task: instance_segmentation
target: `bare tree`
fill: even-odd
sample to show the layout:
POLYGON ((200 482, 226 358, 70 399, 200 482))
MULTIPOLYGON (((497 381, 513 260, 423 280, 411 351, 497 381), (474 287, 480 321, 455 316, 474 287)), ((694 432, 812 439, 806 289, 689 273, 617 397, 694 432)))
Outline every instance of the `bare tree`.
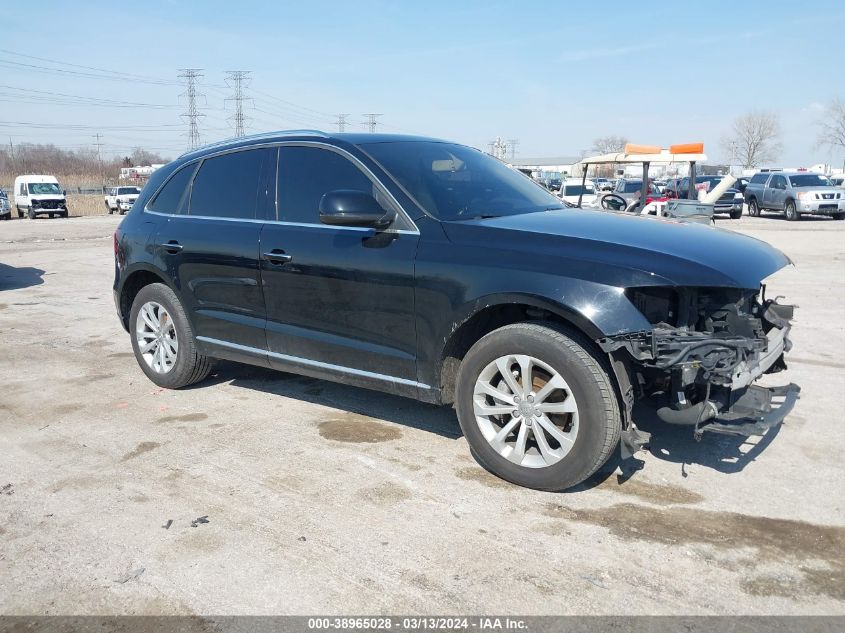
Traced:
POLYGON ((624 151, 624 148, 628 141, 627 137, 611 135, 593 140, 593 151, 597 154, 605 154, 624 151))
MULTIPOLYGON (((845 100, 837 97, 832 99, 825 108, 823 117, 818 123, 820 130, 818 141, 820 145, 827 146, 834 150, 845 150, 845 100)), ((845 168, 845 158, 843 158, 843 165, 845 168)))
POLYGON ((734 120, 730 135, 723 138, 721 143, 723 148, 730 158, 745 167, 751 169, 756 168, 767 162, 775 160, 781 151, 782 145, 777 140, 780 135, 780 125, 778 116, 772 112, 755 111, 741 116, 734 120))

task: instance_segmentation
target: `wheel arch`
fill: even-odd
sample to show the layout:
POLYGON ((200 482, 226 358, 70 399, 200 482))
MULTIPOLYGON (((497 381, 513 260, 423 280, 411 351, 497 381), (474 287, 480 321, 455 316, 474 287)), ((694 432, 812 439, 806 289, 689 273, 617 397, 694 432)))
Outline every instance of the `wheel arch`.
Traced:
POLYGON ((135 298, 142 288, 155 283, 162 283, 169 287, 181 300, 180 294, 161 272, 153 267, 142 264, 136 267, 130 272, 126 276, 125 280, 122 284, 119 291, 119 308, 121 321, 125 329, 129 332, 129 319, 131 308, 135 298))
POLYGON ((604 335, 598 326, 573 308, 546 298, 532 295, 498 295, 477 301, 463 311, 461 317, 453 321, 453 328, 441 347, 436 368, 436 384, 439 390, 439 401, 445 404, 454 402, 457 372, 462 359, 473 345, 484 336, 501 327, 515 323, 533 321, 554 323, 572 333, 592 346, 599 356, 604 354, 594 342, 604 335))

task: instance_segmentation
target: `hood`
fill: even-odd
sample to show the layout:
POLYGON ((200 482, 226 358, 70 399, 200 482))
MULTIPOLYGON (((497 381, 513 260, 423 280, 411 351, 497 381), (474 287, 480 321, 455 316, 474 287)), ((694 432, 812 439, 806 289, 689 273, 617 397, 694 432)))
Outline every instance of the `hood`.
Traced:
POLYGON ((579 209, 569 209, 459 222, 444 222, 444 228, 450 240, 459 244, 476 245, 489 251, 492 244, 501 245, 501 250, 527 253, 530 258, 541 255, 564 274, 620 287, 643 285, 721 286, 757 289, 763 279, 791 262, 785 255, 765 242, 730 231, 702 224, 645 216, 579 209))

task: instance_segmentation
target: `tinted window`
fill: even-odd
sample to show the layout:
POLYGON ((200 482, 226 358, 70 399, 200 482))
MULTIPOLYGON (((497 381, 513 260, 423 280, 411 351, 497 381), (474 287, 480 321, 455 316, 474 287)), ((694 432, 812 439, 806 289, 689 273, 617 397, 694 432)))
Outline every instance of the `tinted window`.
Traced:
POLYGON ((124 195, 139 194, 140 190, 135 187, 122 187, 117 190, 117 195, 124 195))
POLYGON ((633 193, 639 191, 641 191, 642 187, 642 181, 626 181, 624 188, 624 193, 633 193))
POLYGON ((563 195, 570 196, 585 194, 590 195, 594 194, 595 190, 593 186, 589 184, 585 184, 583 187, 579 184, 577 185, 567 185, 564 187, 564 191, 563 195))
POLYGON ((312 147, 296 147, 286 146, 279 149, 278 185, 279 219, 284 221, 315 224, 319 223, 319 203, 324 194, 340 189, 360 191, 376 195, 372 181, 354 164, 350 160, 334 151, 312 147))
POLYGON ((565 208, 561 201, 542 187, 529 181, 497 159, 469 147, 447 143, 420 141, 402 141, 364 145, 363 149, 375 158, 418 202, 429 213, 442 220, 460 220, 481 217, 512 215, 565 208))
POLYGON ((149 206, 150 210, 163 213, 179 213, 183 203, 183 195, 188 184, 196 168, 196 164, 191 164, 182 168, 173 175, 159 192, 149 206))
POLYGON ((270 161, 275 154, 273 150, 263 148, 229 153, 204 160, 201 165, 192 185, 190 199, 190 215, 245 219, 255 219, 257 215, 257 208, 261 207, 260 217, 264 218, 264 211, 268 193, 266 184, 260 192, 262 182, 266 183, 265 174, 270 161))
POLYGON ((753 175, 749 183, 758 184, 764 184, 769 177, 769 173, 761 173, 753 175))
POLYGON ((786 181, 785 177, 781 176, 774 176, 770 186, 774 188, 782 189, 786 189, 786 181))

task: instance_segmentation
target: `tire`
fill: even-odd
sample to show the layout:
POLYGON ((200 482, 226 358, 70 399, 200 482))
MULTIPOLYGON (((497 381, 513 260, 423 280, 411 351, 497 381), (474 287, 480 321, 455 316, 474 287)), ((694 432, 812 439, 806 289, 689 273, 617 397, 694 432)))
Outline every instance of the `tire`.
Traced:
POLYGON ((105 201, 104 204, 108 212, 108 214, 112 214, 113 212, 112 208, 111 207, 107 201, 105 201))
POLYGON ((755 198, 751 198, 748 203, 748 215, 751 217, 758 217, 761 215, 761 211, 755 198))
POLYGON ((730 219, 736 220, 741 218, 742 214, 742 209, 740 209, 735 211, 731 211, 729 215, 730 219))
POLYGON ((54 219, 55 215, 54 213, 49 213, 48 215, 49 219, 54 219))
POLYGON ((69 212, 66 210, 60 214, 60 217, 64 218, 68 218, 69 212))
POLYGON ((174 292, 166 284, 157 283, 144 286, 134 300, 131 308, 129 326, 133 351, 140 367, 151 381, 159 386, 171 389, 178 389, 199 382, 207 377, 213 366, 213 360, 200 354, 196 349, 193 331, 184 310, 174 292), (137 331, 139 330, 138 319, 141 308, 151 302, 164 308, 172 321, 172 325, 178 346, 172 366, 164 373, 156 371, 144 356, 139 346, 137 331))
POLYGON ((836 213, 832 214, 832 218, 835 220, 845 220, 845 213, 836 213))
POLYGON ((24 217, 24 212, 18 207, 16 207, 17 213, 18 218, 20 219, 24 217))
POLYGON ((36 217, 36 215, 32 207, 29 207, 27 211, 28 218, 33 221, 36 217))
POLYGON ((588 341, 552 323, 518 323, 500 328, 486 335, 471 348, 462 361, 457 377, 456 406, 459 422, 476 460, 491 473, 518 485, 546 491, 564 490, 582 482, 605 463, 618 443, 621 431, 619 403, 606 366, 590 351, 588 341), (535 401, 527 396, 517 401, 508 399, 515 391, 505 386, 504 374, 495 370, 504 358, 506 367, 517 368, 519 364, 508 365, 510 355, 532 356, 536 363, 531 370, 532 396, 541 394, 545 367, 554 371, 565 383, 565 389, 554 389, 548 399, 535 401), (551 414, 545 415, 545 424, 554 416, 554 429, 571 437, 568 443, 555 440, 551 433, 544 434, 547 452, 552 438, 563 455, 550 463, 540 445, 534 426, 542 432, 546 428, 530 417, 532 407, 565 406, 565 402, 575 407, 575 413, 551 414), (530 410, 520 414, 522 422, 509 413, 489 418, 476 414, 476 406, 486 406, 499 403, 499 408, 526 407, 530 410), (496 449, 489 439, 509 425, 515 425, 496 449), (515 443, 509 457, 501 453, 509 438, 515 443), (526 438, 523 451, 515 450, 524 426, 526 438), (492 388, 497 398, 488 396, 491 374, 500 386, 492 388), (497 395, 503 390, 502 403, 497 395), (490 424, 491 418, 501 425, 490 424))
POLYGON ((795 221, 800 220, 800 214, 797 212, 794 201, 788 200, 785 205, 784 210, 785 217, 789 221, 795 221))

